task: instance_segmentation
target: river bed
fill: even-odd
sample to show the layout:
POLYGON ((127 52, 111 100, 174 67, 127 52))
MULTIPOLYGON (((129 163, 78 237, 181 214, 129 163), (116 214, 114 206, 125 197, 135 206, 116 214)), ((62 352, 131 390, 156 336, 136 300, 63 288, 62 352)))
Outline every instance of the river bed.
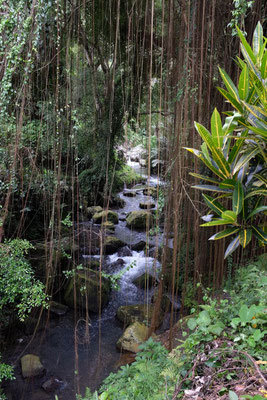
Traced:
MULTIPOLYGON (((116 370, 121 353, 116 349, 116 343, 123 332, 123 326, 116 318, 116 312, 119 306, 124 305, 149 303, 154 289, 145 291, 139 288, 133 283, 134 279, 148 271, 156 277, 160 268, 160 263, 143 251, 131 251, 131 255, 121 256, 117 253, 106 257, 105 264, 108 270, 109 265, 113 265, 119 258, 123 259, 124 264, 112 270, 114 274, 124 270, 119 283, 119 290, 113 290, 107 307, 103 309, 100 318, 96 315, 90 315, 89 325, 83 319, 77 320, 74 310, 69 310, 65 316, 51 316, 45 328, 38 331, 31 342, 29 336, 18 335, 16 345, 5 355, 9 363, 15 363, 15 372, 16 380, 8 383, 5 389, 8 400, 55 400, 55 393, 46 393, 40 386, 51 377, 58 379, 60 383, 56 393, 59 400, 75 400, 76 393, 84 394, 86 387, 90 387, 92 391, 96 390, 104 379, 111 372, 116 370), (45 376, 28 380, 22 379, 20 367, 19 358, 27 343, 28 345, 26 352, 38 355, 46 370, 45 376)), ((142 201, 147 201, 152 198, 143 194, 141 188, 135 187, 137 197, 126 197, 122 191, 119 195, 125 202, 125 206, 117 211, 120 222, 116 225, 114 235, 125 242, 130 247, 139 242, 148 240, 146 232, 131 230, 126 225, 125 217, 127 213, 140 209, 138 204, 142 201)), ((162 234, 149 239, 150 245, 158 245, 162 240, 162 234)), ((140 168, 139 164, 131 162, 130 165, 147 178, 145 169, 140 168)), ((157 177, 150 177, 149 184, 155 186, 160 183, 157 177)), ((85 259, 91 255, 83 254, 85 259)))

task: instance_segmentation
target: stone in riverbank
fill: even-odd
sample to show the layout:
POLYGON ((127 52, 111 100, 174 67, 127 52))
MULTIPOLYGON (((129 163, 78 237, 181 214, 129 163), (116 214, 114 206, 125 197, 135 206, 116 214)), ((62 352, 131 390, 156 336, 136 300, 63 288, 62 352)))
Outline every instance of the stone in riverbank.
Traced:
POLYGON ((107 255, 113 254, 120 248, 125 246, 125 243, 119 239, 114 236, 107 236, 104 241, 104 250, 107 255))
MULTIPOLYGON (((136 322, 150 324, 153 314, 153 305, 150 305, 139 304, 135 305, 132 305, 122 306, 118 308, 117 313, 117 318, 127 326, 136 322)), ((163 317, 161 313, 156 327, 157 327, 161 324, 163 317)))
POLYGON ((125 197, 136 197, 137 194, 136 191, 130 190, 126 191, 124 191, 123 194, 125 197))
POLYGON ((90 220, 92 218, 94 214, 99 213, 103 211, 103 208, 100 206, 91 206, 93 207, 88 207, 87 210, 87 216, 90 220))
MULTIPOLYGON (((101 277, 101 295, 99 288, 100 278, 100 274, 98 271, 94 271, 90 269, 86 269, 76 272, 75 278, 76 300, 76 304, 84 309, 88 306, 88 310, 96 313, 99 312, 100 306, 101 302, 101 309, 106 306, 109 300, 110 285, 107 279, 101 277)), ((69 281, 66 288, 65 292, 64 299, 67 305, 73 308, 75 304, 74 299, 74 276, 69 281)))
POLYGON ((157 190, 155 187, 151 186, 148 186, 150 187, 145 187, 147 188, 143 189, 143 194, 147 196, 156 196, 157 192, 157 190))
POLYGON ((152 214, 146 211, 133 211, 129 213, 126 219, 127 226, 133 228, 138 229, 142 229, 146 228, 147 222, 150 226, 152 224, 153 218, 152 214))
POLYGON ((50 311, 54 314, 58 316, 64 316, 67 312, 69 310, 68 306, 64 305, 54 301, 51 301, 50 306, 50 311))
POLYGON ((149 201, 145 202, 141 202, 139 203, 139 207, 142 209, 150 209, 155 207, 155 203, 151 202, 152 201, 149 201))
POLYGON ((41 362, 39 357, 36 355, 30 354, 26 354, 28 355, 24 355, 21 359, 21 364, 22 374, 23 378, 26 378, 39 377, 43 375, 45 371, 45 369, 41 362))
POLYGON ((117 348, 124 351, 129 351, 135 353, 139 352, 140 351, 139 346, 141 344, 147 340, 148 336, 149 328, 145 325, 138 322, 135 322, 135 323, 129 326, 125 331, 117 343, 117 348))
POLYGON ((93 222, 97 224, 100 224, 107 221, 117 224, 119 220, 118 219, 118 214, 115 212, 109 210, 105 210, 94 214, 93 217, 93 222))
POLYGON ((113 232, 115 229, 114 223, 109 221, 105 221, 107 222, 103 222, 101 226, 102 228, 108 232, 109 230, 109 232, 113 232))

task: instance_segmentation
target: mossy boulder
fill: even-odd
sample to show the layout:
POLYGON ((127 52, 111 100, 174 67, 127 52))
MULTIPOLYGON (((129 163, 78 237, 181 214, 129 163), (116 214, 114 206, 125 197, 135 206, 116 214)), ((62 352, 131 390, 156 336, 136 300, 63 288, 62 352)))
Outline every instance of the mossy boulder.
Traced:
POLYGON ((101 308, 105 307, 109 300, 110 289, 110 285, 107 279, 101 277, 101 294, 100 291, 100 274, 98 271, 94 271, 86 268, 82 270, 75 273, 75 277, 70 278, 66 287, 64 298, 67 305, 74 308, 74 280, 75 278, 76 296, 76 304, 84 309, 88 308, 88 310, 96 313, 99 312, 100 304, 101 302, 101 308))
POLYGON ((133 228, 138 229, 142 229, 146 228, 147 222, 151 225, 153 220, 153 218, 152 214, 146 211, 133 211, 129 213, 126 219, 127 226, 133 228))
POLYGON ((156 196, 157 192, 157 189, 156 188, 152 186, 149 186, 144 189, 143 190, 143 194, 147 196, 156 196))
POLYGON ((87 215, 90 220, 92 218, 94 214, 99 213, 103 211, 103 208, 100 206, 91 206, 93 207, 88 207, 87 210, 87 215))
POLYGON ((117 224, 119 220, 118 218, 118 214, 116 212, 108 210, 103 210, 105 211, 98 212, 93 215, 93 222, 99 224, 100 224, 107 221, 117 224))
MULTIPOLYGON (((149 325, 151 321, 153 314, 153 305, 150 305, 139 304, 135 305, 132 305, 122 306, 118 308, 117 313, 117 318, 127 326, 135 323, 136 322, 144 323, 147 325, 149 325)), ((161 324, 163 317, 161 313, 159 320, 157 324, 157 327, 161 324)))
POLYGON ((31 354, 25 354, 21 359, 21 364, 22 374, 23 378, 26 378, 39 377, 43 375, 45 371, 44 367, 41 362, 39 357, 37 355, 31 354))
POLYGON ((129 326, 125 331, 117 343, 117 348, 124 351, 129 351, 135 353, 139 352, 140 350, 139 345, 146 341, 148 337, 148 333, 149 329, 146 325, 142 324, 139 322, 135 322, 135 323, 129 326))
POLYGON ((125 244, 122 240, 121 240, 117 238, 114 236, 106 236, 105 240, 104 241, 104 249, 106 254, 111 254, 115 253, 118 249, 126 245, 125 244))
POLYGON ((107 222, 103 222, 101 226, 104 230, 113 232, 115 229, 114 223, 109 221, 105 221, 107 222))
POLYGON ((139 207, 142 209, 151 209, 155 207, 155 203, 151 202, 152 201, 149 201, 145 202, 141 202, 139 203, 139 207))
POLYGON ((124 196, 127 197, 136 197, 137 194, 136 191, 132 190, 125 190, 123 193, 124 196))

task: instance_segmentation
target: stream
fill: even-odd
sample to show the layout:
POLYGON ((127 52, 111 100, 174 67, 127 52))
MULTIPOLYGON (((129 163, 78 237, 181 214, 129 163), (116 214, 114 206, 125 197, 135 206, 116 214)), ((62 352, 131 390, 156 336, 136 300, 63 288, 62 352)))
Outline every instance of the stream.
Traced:
MULTIPOLYGON (((101 312, 101 319, 96 315, 90 315, 89 326, 86 330, 86 321, 80 319, 75 328, 74 321, 77 320, 74 310, 69 310, 64 316, 51 315, 46 327, 38 330, 33 340, 30 342, 30 335, 19 337, 8 353, 8 362, 12 364, 16 360, 15 374, 16 380, 8 383, 5 389, 8 400, 54 400, 56 393, 59 400, 74 400, 77 392, 84 394, 86 386, 93 391, 97 389, 105 377, 117 369, 121 354, 116 348, 116 343, 123 332, 123 327, 116 317, 116 312, 119 306, 150 302, 153 293, 153 289, 145 291, 137 287, 133 282, 136 278, 149 271, 155 276, 160 268, 160 263, 150 256, 143 251, 132 251, 125 256, 116 253, 105 257, 107 272, 115 274, 123 270, 119 283, 119 290, 112 290, 109 303, 101 312), (26 380, 22 378, 21 373, 20 363, 17 359, 25 347, 28 343, 26 354, 30 353, 38 355, 46 370, 45 377, 26 380), (57 391, 52 393, 45 392, 40 386, 51 377, 58 379, 59 383, 57 391), (123 265, 114 263, 119 259, 123 259, 123 265), (74 339, 75 331, 77 344, 75 353, 74 339), (109 267, 115 264, 115 268, 109 271, 109 267), (89 330, 89 340, 86 340, 86 334, 89 330), (74 361, 78 359, 78 363, 74 361)), ((136 197, 126 197, 122 191, 119 195, 125 202, 125 206, 117 211, 120 221, 115 227, 114 235, 125 242, 129 247, 141 241, 147 241, 146 232, 129 229, 126 225, 126 214, 132 211, 139 210, 139 202, 151 200, 151 196, 145 196, 142 192, 142 186, 138 184, 135 189, 137 193, 136 197)), ((145 168, 140 167, 137 162, 129 162, 130 166, 147 179, 145 168)), ((150 247, 162 241, 162 234, 148 239, 150 247)), ((159 180, 155 175, 149 178, 149 186, 156 186, 159 180)), ((91 257, 89 254, 83 254, 84 259, 91 257)))

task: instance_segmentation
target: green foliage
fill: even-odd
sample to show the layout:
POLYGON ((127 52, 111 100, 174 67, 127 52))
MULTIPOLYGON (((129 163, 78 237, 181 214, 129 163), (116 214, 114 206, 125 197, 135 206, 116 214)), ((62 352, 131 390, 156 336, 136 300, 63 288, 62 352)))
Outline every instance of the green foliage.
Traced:
MULTIPOLYGON (((0 385, 3 380, 11 380, 15 379, 13 373, 13 368, 11 366, 4 363, 1 363, 1 353, 0 356, 0 385)), ((0 392, 0 400, 1 398, 1 390, 0 392)))
MULTIPOLYGON (((47 307, 48 305, 47 301, 48 299, 45 293, 45 288, 43 284, 34 278, 33 271, 25 257, 29 249, 34 248, 28 241, 24 240, 14 239, 0 244, 0 312, 11 307, 15 307, 18 316, 21 321, 24 321, 33 308, 41 306, 47 307)), ((6 364, 2 363, 0 358, 0 383, 6 379, 14 379, 13 374, 13 368, 6 364)))
POLYGON ((162 400, 168 385, 168 378, 161 375, 163 370, 172 362, 167 357, 168 351, 159 343, 155 342, 150 338, 147 342, 139 346, 142 350, 136 357, 136 361, 131 366, 127 365, 121 368, 118 373, 112 374, 107 378, 105 380, 100 390, 102 393, 98 399, 131 400, 155 399, 162 400))
POLYGON ((263 35, 262 25, 258 23, 253 35, 253 48, 248 44, 242 32, 237 28, 238 33, 241 43, 241 50, 245 60, 237 59, 241 70, 238 87, 235 86, 231 79, 224 70, 220 69, 221 75, 227 90, 220 88, 218 89, 236 110, 228 113, 224 125, 216 108, 211 117, 211 133, 202 125, 196 122, 195 127, 203 141, 201 150, 186 148, 201 160, 215 176, 214 178, 193 173, 191 175, 208 183, 192 186, 197 189, 214 193, 213 197, 203 193, 204 201, 217 217, 213 218, 213 214, 202 218, 207 222, 200 226, 211 226, 228 225, 226 229, 212 236, 209 240, 216 240, 235 235, 225 252, 225 259, 240 245, 244 248, 249 244, 253 235, 262 244, 267 243, 267 237, 264 230, 263 218, 267 208, 264 204, 264 198, 267 194, 266 171, 266 134, 267 130, 266 91, 267 64, 266 39, 263 35), (230 199, 233 209, 227 209, 229 203, 224 199, 230 199))
POLYGON ((116 190, 120 190, 126 183, 126 186, 130 186, 130 185, 142 182, 143 180, 142 176, 141 176, 135 172, 135 170, 131 167, 127 165, 121 165, 118 170, 115 171, 114 184, 114 189, 116 190))
POLYGON ((116 290, 116 291, 120 290, 120 280, 125 273, 136 266, 136 261, 133 261, 127 268, 123 269, 117 273, 111 274, 107 273, 104 271, 101 272, 101 274, 104 278, 108 279, 111 285, 112 289, 116 290))
POLYGON ((28 241, 24 240, 15 239, 10 241, 6 241, 4 244, 0 244, 0 262, 1 266, 0 271, 0 309, 1 311, 4 307, 15 306, 19 319, 23 322, 33 307, 47 306, 47 298, 44 285, 39 281, 34 278, 33 271, 25 257, 25 255, 32 246, 28 241))
POLYGON ((232 16, 232 18, 228 26, 231 28, 233 36, 237 35, 236 25, 242 24, 240 25, 243 26, 244 24, 244 20, 249 9, 253 7, 254 1, 255 0, 250 1, 246 0, 233 0, 233 8, 231 12, 232 16))
MULTIPOLYGON (((190 373, 198 355, 201 359, 199 371, 196 364, 194 374, 202 376, 204 366, 208 367, 214 375, 218 374, 218 379, 222 382, 226 381, 228 386, 236 377, 236 373, 232 367, 228 370, 225 364, 229 359, 229 353, 235 352, 234 361, 238 363, 239 357, 242 357, 242 352, 246 352, 257 359, 262 360, 267 356, 264 341, 267 332, 266 297, 267 284, 266 265, 266 257, 262 256, 258 261, 252 263, 246 267, 237 270, 235 280, 228 292, 224 291, 222 298, 211 296, 210 291, 206 290, 203 298, 204 302, 199 308, 198 312, 194 309, 191 317, 179 321, 179 325, 184 330, 183 335, 185 339, 181 340, 181 344, 168 355, 166 349, 159 344, 154 342, 151 338, 141 347, 142 351, 136 355, 136 360, 133 364, 122 367, 118 372, 109 376, 100 389, 100 393, 91 393, 89 389, 84 397, 78 396, 78 400, 128 400, 148 399, 159 400, 172 398, 177 382, 183 381, 179 395, 181 399, 185 389, 190 389, 191 379, 190 373), (215 344, 213 351, 211 346, 215 344)), ((235 393, 229 390, 226 386, 220 390, 220 396, 229 392, 229 398, 234 398, 235 393)), ((245 399, 260 399, 260 397, 246 396, 240 396, 245 399)))

